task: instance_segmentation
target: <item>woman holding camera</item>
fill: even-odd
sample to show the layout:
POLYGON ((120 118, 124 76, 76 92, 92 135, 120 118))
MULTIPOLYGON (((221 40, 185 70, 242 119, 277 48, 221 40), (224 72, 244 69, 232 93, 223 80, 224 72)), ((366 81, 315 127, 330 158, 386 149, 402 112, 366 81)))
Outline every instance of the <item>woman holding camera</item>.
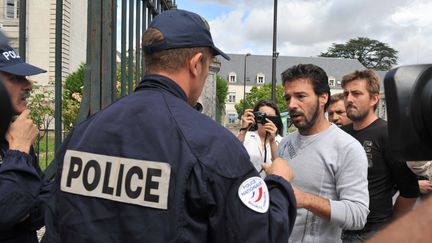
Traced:
POLYGON ((277 146, 282 139, 283 130, 283 126, 278 107, 272 100, 264 100, 257 103, 253 109, 246 109, 242 117, 242 123, 238 137, 248 152, 252 163, 263 178, 266 176, 262 169, 261 163, 270 163, 276 154, 277 150, 277 146))

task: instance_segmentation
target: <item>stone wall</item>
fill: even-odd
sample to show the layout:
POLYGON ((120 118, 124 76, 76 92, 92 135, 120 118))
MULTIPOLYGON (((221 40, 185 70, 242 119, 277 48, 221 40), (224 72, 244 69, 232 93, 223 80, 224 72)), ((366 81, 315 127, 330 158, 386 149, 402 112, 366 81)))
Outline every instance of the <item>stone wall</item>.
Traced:
POLYGON ((205 114, 211 118, 215 120, 216 118, 216 87, 217 73, 219 72, 221 64, 219 60, 216 58, 214 58, 212 63, 210 67, 209 73, 205 84, 201 95, 199 98, 198 102, 202 103, 203 109, 202 113, 205 114))

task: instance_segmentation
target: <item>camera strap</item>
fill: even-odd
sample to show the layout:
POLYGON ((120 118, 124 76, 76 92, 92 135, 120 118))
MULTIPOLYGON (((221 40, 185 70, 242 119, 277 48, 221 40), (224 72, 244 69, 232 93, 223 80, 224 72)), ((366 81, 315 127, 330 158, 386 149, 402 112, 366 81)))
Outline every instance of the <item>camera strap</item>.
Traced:
POLYGON ((269 132, 266 132, 265 138, 264 141, 264 163, 267 163, 267 138, 269 134, 269 132))

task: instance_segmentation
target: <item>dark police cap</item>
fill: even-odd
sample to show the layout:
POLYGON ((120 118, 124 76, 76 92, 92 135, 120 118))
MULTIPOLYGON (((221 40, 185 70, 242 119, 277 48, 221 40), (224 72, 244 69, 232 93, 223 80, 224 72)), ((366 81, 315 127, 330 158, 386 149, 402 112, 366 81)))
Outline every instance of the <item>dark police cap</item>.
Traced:
POLYGON ((148 27, 157 29, 163 34, 164 38, 163 42, 154 43, 150 45, 145 45, 144 49, 146 53, 155 53, 164 50, 182 48, 205 47, 211 47, 214 55, 222 55, 225 59, 230 60, 230 57, 215 46, 213 42, 208 23, 204 18, 197 14, 183 10, 170 10, 168 11, 164 11, 153 20, 148 27))
POLYGON ((46 72, 46 70, 41 69, 32 65, 25 63, 16 51, 8 45, 3 45, 1 46, 0 47, 0 71, 6 72, 9 73, 20 76, 25 76, 34 75, 46 72))

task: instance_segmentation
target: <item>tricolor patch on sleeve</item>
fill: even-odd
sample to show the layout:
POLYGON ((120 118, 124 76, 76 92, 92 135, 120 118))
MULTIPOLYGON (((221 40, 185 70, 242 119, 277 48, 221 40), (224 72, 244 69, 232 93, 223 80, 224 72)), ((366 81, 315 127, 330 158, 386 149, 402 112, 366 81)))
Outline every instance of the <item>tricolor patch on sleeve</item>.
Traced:
POLYGON ((246 206, 254 211, 261 213, 267 213, 269 206, 269 194, 268 189, 265 183, 261 177, 251 177, 244 181, 240 186, 238 192, 239 197, 246 206))

